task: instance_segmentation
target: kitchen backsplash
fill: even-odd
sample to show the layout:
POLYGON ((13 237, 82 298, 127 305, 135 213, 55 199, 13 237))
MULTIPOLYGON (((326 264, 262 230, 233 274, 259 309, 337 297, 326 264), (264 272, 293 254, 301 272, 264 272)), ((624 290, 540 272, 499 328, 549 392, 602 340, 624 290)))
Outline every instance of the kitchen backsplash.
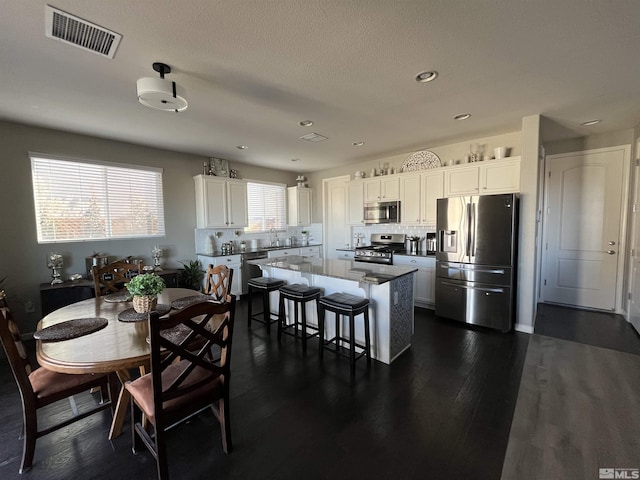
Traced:
MULTIPOLYGON (((252 241, 257 241, 259 247, 269 246, 270 236, 268 232, 256 233, 245 233, 243 229, 195 229, 195 244, 196 252, 200 254, 208 254, 212 251, 220 251, 222 243, 233 242, 236 246, 236 253, 240 253, 239 246, 240 242, 244 240, 250 249, 252 241)), ((303 227, 290 227, 285 231, 277 231, 277 237, 280 242, 280 246, 286 246, 288 238, 294 238, 294 246, 298 246, 302 244, 302 231, 308 231, 308 239, 310 244, 318 244, 322 243, 322 224, 318 223, 303 227)))
POLYGON ((351 247, 358 246, 358 238, 361 246, 365 246, 370 244, 370 238, 372 233, 393 234, 401 233, 407 236, 416 236, 421 238, 425 237, 427 233, 434 233, 436 229, 417 226, 408 226, 400 224, 383 224, 379 225, 356 226, 352 227, 352 240, 351 247))

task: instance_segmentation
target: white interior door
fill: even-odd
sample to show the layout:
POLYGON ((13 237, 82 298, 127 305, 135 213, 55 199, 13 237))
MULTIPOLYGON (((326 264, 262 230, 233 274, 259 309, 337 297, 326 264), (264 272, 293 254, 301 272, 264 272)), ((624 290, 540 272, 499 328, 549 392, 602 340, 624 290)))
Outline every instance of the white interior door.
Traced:
POLYGON ((615 310, 619 282, 620 252, 624 229, 622 220, 626 188, 625 161, 628 157, 628 147, 613 147, 608 149, 602 149, 547 157, 546 182, 546 208, 542 294, 543 301, 604 310, 615 310))
POLYGON ((338 258, 337 248, 343 248, 350 243, 350 236, 351 229, 347 223, 347 210, 348 198, 347 183, 349 176, 323 180, 324 194, 324 220, 323 224, 324 236, 323 244, 324 248, 325 258, 338 258))
MULTIPOLYGON (((633 216, 633 233, 632 250, 633 254, 630 261, 630 282, 631 298, 629 303, 627 319, 640 334, 640 218, 637 218, 640 214, 637 209, 633 216)), ((640 169, 636 166, 635 171, 634 204, 640 206, 640 169)), ((635 158, 638 166, 638 159, 640 156, 640 139, 636 144, 636 149, 635 158)))

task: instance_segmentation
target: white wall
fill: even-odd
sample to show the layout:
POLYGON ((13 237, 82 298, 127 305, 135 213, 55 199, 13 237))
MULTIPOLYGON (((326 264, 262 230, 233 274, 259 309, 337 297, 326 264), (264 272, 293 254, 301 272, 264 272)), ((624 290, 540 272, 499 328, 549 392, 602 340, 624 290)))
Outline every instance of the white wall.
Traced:
MULTIPOLYGON (((2 226, 2 240, 0 244, 0 278, 8 276, 3 287, 8 293, 7 299, 23 332, 33 331, 40 317, 39 284, 51 281, 51 273, 46 264, 46 255, 53 250, 64 256, 63 279, 74 273, 86 274, 85 258, 95 252, 107 254, 113 259, 129 256, 139 257, 151 263, 151 249, 156 243, 162 247, 165 255, 162 262, 171 269, 181 267, 179 261, 195 259, 195 197, 193 176, 201 173, 205 157, 164 150, 7 122, 0 122, 0 137, 3 141, 0 153, 0 222, 2 226), (154 166, 163 169, 166 234, 165 238, 145 240, 121 240, 51 244, 37 244, 29 151, 123 163, 154 166), (25 302, 33 302, 35 313, 25 313, 25 302)), ((242 178, 255 178, 295 185, 296 173, 279 171, 230 162, 230 167, 238 170, 242 178)))

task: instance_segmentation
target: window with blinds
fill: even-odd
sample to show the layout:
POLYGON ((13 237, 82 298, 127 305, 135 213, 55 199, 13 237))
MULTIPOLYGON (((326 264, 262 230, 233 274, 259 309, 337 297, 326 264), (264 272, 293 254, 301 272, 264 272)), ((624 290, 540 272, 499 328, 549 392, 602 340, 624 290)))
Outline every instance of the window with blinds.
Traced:
POLYGON ((162 180, 162 169, 147 167, 106 163, 53 157, 48 155, 30 154, 31 162, 38 243, 48 243, 165 236, 162 180))
POLYGON ((281 184, 263 183, 249 181, 247 184, 248 216, 249 226, 245 228, 245 232, 264 232, 272 229, 279 230, 286 230, 286 185, 281 184))

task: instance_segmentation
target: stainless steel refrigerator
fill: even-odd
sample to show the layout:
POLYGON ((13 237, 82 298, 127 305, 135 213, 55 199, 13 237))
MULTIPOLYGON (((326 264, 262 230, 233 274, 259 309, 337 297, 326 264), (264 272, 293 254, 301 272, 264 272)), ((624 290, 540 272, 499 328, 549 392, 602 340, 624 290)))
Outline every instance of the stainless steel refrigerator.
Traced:
POLYGON ((501 195, 467 196, 437 199, 437 223, 438 245, 436 256, 436 315, 468 323, 492 328, 505 332, 511 330, 515 319, 517 245, 518 225, 518 198, 515 193, 501 195))

